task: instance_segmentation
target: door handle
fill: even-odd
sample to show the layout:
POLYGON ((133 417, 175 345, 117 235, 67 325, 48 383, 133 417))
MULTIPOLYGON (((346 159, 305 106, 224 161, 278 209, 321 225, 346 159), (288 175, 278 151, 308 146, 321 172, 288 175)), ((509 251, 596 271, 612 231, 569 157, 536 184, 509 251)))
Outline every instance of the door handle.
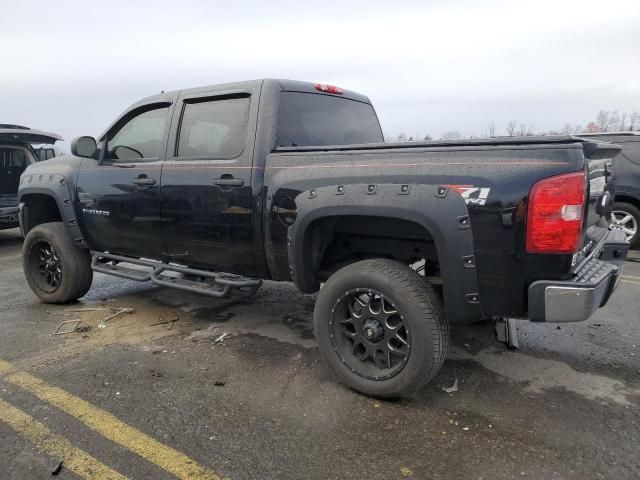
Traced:
POLYGON ((133 184, 134 183, 141 186, 149 186, 157 184, 155 179, 144 176, 139 176, 133 180, 133 184))
POLYGON ((232 187, 239 187, 244 185, 244 179, 234 178, 230 176, 224 176, 214 180, 213 183, 214 185, 232 187))

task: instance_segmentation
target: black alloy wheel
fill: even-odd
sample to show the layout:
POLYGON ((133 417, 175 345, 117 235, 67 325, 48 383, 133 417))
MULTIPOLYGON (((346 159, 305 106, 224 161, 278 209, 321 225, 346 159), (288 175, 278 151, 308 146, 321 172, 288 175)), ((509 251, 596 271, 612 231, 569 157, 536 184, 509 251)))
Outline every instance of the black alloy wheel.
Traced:
POLYGON ((330 328, 333 347, 347 367, 357 374, 367 379, 378 380, 390 378, 399 373, 406 364, 410 354, 411 341, 409 327, 402 314, 392 302, 377 290, 359 288, 348 291, 336 301, 330 322, 330 328))
POLYGON ((44 239, 40 239, 32 244, 29 253, 28 259, 31 271, 35 273, 33 279, 39 288, 44 292, 51 293, 57 290, 61 286, 63 273, 62 264, 54 246, 44 239))

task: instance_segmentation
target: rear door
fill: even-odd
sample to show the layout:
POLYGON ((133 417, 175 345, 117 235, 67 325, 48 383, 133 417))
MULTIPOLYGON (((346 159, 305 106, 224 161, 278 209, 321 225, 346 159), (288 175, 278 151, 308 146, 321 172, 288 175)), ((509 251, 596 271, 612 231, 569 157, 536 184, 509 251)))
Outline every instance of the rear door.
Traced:
POLYGON ((100 160, 84 159, 80 168, 77 182, 78 202, 77 210, 82 219, 83 232, 93 249, 147 258, 163 259, 166 255, 162 234, 160 210, 160 180, 162 164, 165 158, 166 144, 173 105, 170 101, 161 101, 138 106, 120 118, 101 140, 100 160))
POLYGON ((249 275, 255 274, 255 264, 252 251, 254 206, 251 182, 252 178, 253 144, 257 115, 258 87, 239 90, 226 90, 214 89, 180 96, 175 116, 180 121, 172 130, 166 162, 163 167, 162 184, 162 207, 164 239, 171 261, 221 271, 249 275))

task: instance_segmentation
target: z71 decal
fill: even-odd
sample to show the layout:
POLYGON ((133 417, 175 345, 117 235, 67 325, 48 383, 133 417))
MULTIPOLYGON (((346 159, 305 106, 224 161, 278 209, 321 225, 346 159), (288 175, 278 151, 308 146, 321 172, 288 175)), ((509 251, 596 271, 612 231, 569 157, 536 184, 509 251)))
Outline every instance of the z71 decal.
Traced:
POLYGON ((491 188, 487 187, 478 187, 471 185, 443 185, 446 187, 459 193, 462 197, 467 205, 474 205, 483 206, 485 205, 490 192, 491 188))

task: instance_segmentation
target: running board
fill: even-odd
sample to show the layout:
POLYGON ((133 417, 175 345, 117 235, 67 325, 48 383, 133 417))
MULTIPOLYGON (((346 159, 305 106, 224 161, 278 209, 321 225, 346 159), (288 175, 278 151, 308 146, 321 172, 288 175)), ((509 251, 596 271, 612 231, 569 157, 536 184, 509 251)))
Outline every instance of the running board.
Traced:
POLYGON ((236 289, 247 295, 252 295, 259 289, 264 281, 257 279, 252 279, 234 275, 214 272, 154 261, 134 258, 110 253, 91 251, 92 261, 91 266, 94 271, 135 281, 144 282, 150 281, 161 286, 180 289, 214 297, 224 297, 230 294, 232 290, 236 289), (165 272, 181 273, 201 277, 210 281, 208 282, 191 280, 183 278, 161 275, 165 272), (128 263, 149 268, 149 271, 138 270, 119 265, 120 262, 128 263))

